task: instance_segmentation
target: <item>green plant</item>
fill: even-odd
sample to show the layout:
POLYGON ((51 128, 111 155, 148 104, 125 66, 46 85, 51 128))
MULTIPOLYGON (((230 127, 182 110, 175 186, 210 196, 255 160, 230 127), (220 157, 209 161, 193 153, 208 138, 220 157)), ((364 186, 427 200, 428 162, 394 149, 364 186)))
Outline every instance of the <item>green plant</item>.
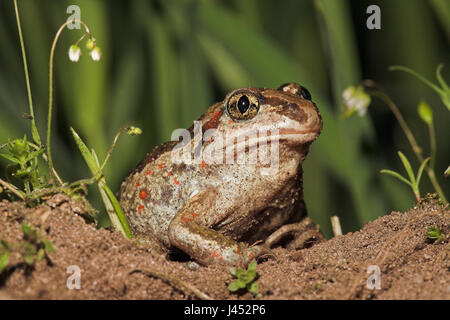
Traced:
MULTIPOLYGON (((443 64, 440 64, 436 70, 436 77, 439 83, 440 87, 434 83, 433 83, 418 73, 411 69, 403 66, 391 66, 389 70, 397 70, 406 72, 416 77, 436 92, 440 97, 442 102, 447 108, 450 112, 450 88, 443 78, 441 73, 443 68, 443 64)), ((426 122, 430 129, 430 140, 432 137, 432 149, 434 141, 434 149, 435 147, 435 140, 432 117, 432 112, 430 107, 424 109, 429 109, 430 111, 421 114, 421 118, 426 122), (426 118, 425 120, 424 115, 426 118)), ((448 177, 450 170, 450 166, 444 171, 444 176, 448 177)), ((434 158, 433 156, 430 165, 432 169, 434 166, 434 158)), ((434 170, 431 170, 432 174, 434 174, 434 170)), ((420 109, 419 112, 420 115, 420 109)))
MULTIPOLYGON (((51 194, 62 192, 74 197, 83 197, 87 193, 85 185, 97 182, 107 211, 114 227, 121 231, 128 239, 132 236, 129 226, 116 198, 108 186, 102 171, 108 160, 121 133, 126 130, 129 135, 141 134, 140 128, 130 127, 121 129, 117 135, 101 167, 94 149, 91 153, 76 132, 71 128, 72 133, 79 148, 93 175, 92 179, 83 179, 70 184, 63 182, 56 170, 53 163, 51 149, 51 135, 53 100, 53 68, 56 45, 63 30, 71 23, 76 22, 84 26, 84 32, 75 44, 71 45, 68 52, 69 58, 72 62, 78 62, 81 54, 80 43, 83 39, 87 38, 86 48, 90 51, 91 60, 99 61, 101 57, 101 51, 85 22, 76 19, 67 21, 61 25, 55 36, 50 50, 49 67, 49 87, 46 153, 42 144, 35 122, 26 54, 22 33, 17 0, 14 0, 14 5, 21 47, 22 51, 30 113, 27 118, 31 119, 31 130, 34 143, 28 142, 26 138, 10 140, 8 144, 3 144, 0 148, 8 147, 5 153, 0 153, 2 157, 12 162, 7 168, 10 178, 17 178, 23 181, 25 193, 13 184, 0 179, 0 184, 11 193, 30 204, 39 203, 42 197, 51 194), (48 171, 51 178, 49 184, 44 176, 39 174, 38 167, 39 156, 47 163, 48 171)), ((87 207, 91 207, 89 203, 87 207)))
POLYGON ((233 276, 237 278, 236 280, 229 284, 228 289, 231 292, 236 292, 246 290, 256 296, 259 296, 259 285, 255 282, 257 278, 257 274, 256 270, 257 266, 257 263, 254 259, 248 266, 246 270, 239 268, 230 268, 230 272, 233 276))
POLYGON ((108 214, 110 218, 112 225, 126 237, 131 238, 132 234, 125 215, 122 210, 116 197, 106 183, 106 178, 103 176, 102 171, 108 161, 120 135, 125 131, 130 135, 138 135, 142 133, 141 128, 131 127, 127 127, 119 130, 115 137, 106 157, 101 166, 100 165, 97 155, 93 148, 91 152, 83 141, 72 127, 71 131, 81 153, 93 176, 92 179, 98 183, 98 187, 108 214))
POLYGON ((37 262, 41 261, 51 253, 55 251, 53 244, 38 230, 23 222, 21 225, 21 229, 23 233, 23 240, 18 243, 10 243, 4 240, 1 240, 0 245, 0 274, 4 271, 8 265, 10 256, 14 253, 23 258, 23 260, 27 265, 32 267, 37 262))
POLYGON ((431 239, 435 245, 436 244, 443 242, 445 240, 445 236, 444 235, 438 226, 428 226, 427 229, 427 237, 430 241, 431 239))
POLYGON ((44 150, 38 147, 36 150, 31 149, 26 136, 22 139, 15 139, 2 146, 6 148, 6 153, 0 153, 0 156, 12 162, 12 164, 7 166, 6 172, 8 176, 8 180, 12 180, 14 178, 22 180, 24 185, 25 195, 29 196, 34 189, 40 189, 47 186, 47 183, 45 177, 39 174, 38 165, 38 157, 43 154, 44 150))
POLYGON ((417 202, 419 202, 421 198, 420 196, 419 185, 422 175, 424 169, 427 163, 430 159, 430 157, 426 158, 421 164, 416 176, 414 174, 410 162, 402 152, 398 151, 398 154, 408 175, 409 180, 398 173, 394 171, 390 170, 384 169, 379 172, 383 173, 388 174, 396 178, 410 186, 416 198, 417 202))
MULTIPOLYGON (((435 190, 443 201, 448 202, 437 180, 434 168, 436 153, 436 142, 432 108, 424 101, 421 101, 418 106, 418 113, 420 117, 427 125, 429 130, 430 146, 430 157, 424 159, 423 150, 417 143, 413 134, 398 108, 386 92, 372 80, 364 80, 361 85, 356 88, 352 86, 348 87, 342 94, 344 100, 345 110, 343 116, 347 118, 357 113, 361 116, 365 115, 371 101, 370 95, 380 98, 391 110, 407 138, 414 153, 420 164, 418 175, 415 177, 412 171, 410 162, 400 151, 398 153, 409 176, 409 180, 394 171, 388 170, 381 170, 381 172, 389 174, 408 184, 412 189, 417 201, 420 201, 419 184, 423 169, 425 170, 435 190)), ((439 65, 436 72, 437 77, 443 88, 441 89, 410 69, 398 66, 391 67, 391 70, 405 70, 419 77, 440 94, 444 104, 446 104, 447 94, 446 90, 448 88, 440 73, 443 65, 439 65)))

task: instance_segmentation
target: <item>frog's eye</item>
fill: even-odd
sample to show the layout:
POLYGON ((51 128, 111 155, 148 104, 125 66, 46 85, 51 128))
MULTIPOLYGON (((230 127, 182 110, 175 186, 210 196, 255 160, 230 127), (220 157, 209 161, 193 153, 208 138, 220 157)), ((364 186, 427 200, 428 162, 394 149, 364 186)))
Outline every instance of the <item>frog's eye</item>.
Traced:
POLYGON ((259 102, 258 98, 254 95, 248 92, 237 92, 231 96, 228 100, 226 105, 228 113, 234 120, 247 120, 252 118, 258 113, 259 109, 259 102))
POLYGON ((304 99, 311 100, 311 98, 312 98, 310 93, 305 87, 301 86, 300 85, 300 89, 301 95, 304 99))

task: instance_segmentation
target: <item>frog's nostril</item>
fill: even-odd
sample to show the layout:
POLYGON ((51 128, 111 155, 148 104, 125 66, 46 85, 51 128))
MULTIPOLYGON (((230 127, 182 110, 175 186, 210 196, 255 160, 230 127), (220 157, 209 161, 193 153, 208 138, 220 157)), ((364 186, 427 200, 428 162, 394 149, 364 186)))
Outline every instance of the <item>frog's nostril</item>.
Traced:
POLYGON ((280 86, 279 86, 277 90, 297 95, 303 98, 304 99, 311 100, 311 95, 309 91, 305 88, 296 83, 286 83, 280 86))

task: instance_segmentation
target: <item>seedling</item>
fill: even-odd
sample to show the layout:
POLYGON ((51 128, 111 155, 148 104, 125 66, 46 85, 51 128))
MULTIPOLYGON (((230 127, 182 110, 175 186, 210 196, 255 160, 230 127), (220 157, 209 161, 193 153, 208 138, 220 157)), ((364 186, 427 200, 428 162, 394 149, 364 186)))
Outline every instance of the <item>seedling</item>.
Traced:
POLYGON ((394 171, 390 170, 384 169, 379 172, 383 173, 388 174, 396 178, 410 186, 416 198, 417 202, 420 202, 421 197, 420 196, 419 185, 422 175, 424 169, 427 163, 430 159, 430 157, 426 158, 422 163, 420 167, 416 176, 414 176, 410 162, 402 152, 398 151, 398 154, 401 160, 408 175, 409 180, 398 173, 394 171))
POLYGON ((23 257, 24 262, 31 267, 35 265, 35 263, 42 260, 55 250, 52 243, 38 230, 23 222, 21 226, 23 234, 23 240, 19 243, 12 244, 4 240, 1 240, 0 245, 0 274, 5 270, 9 263, 9 258, 12 253, 16 253, 23 257))
POLYGON ((33 190, 43 188, 47 186, 47 183, 45 177, 40 175, 38 171, 38 157, 43 154, 44 151, 42 147, 37 147, 35 150, 31 149, 26 136, 26 134, 23 139, 15 139, 2 146, 6 152, 0 153, 0 156, 12 162, 12 164, 8 165, 6 170, 9 181, 15 178, 21 180, 24 185, 25 195, 29 196, 33 190))
POLYGON ((427 229, 427 237, 430 241, 431 239, 435 245, 436 244, 443 242, 445 240, 445 236, 444 235, 438 226, 428 226, 427 229))
POLYGON ((259 285, 255 281, 257 278, 257 273, 256 271, 257 263, 254 259, 248 266, 246 270, 238 268, 230 268, 230 272, 233 276, 237 278, 236 280, 229 284, 228 289, 231 292, 245 291, 246 290, 256 296, 260 296, 259 289, 259 285))

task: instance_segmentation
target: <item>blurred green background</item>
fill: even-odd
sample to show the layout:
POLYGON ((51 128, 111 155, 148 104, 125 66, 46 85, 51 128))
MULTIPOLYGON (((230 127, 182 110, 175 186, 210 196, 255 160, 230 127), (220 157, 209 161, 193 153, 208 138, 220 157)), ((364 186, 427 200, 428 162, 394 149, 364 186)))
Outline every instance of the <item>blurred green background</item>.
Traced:
MULTIPOLYGON (((154 146, 170 139, 171 132, 176 128, 187 127, 212 104, 223 99, 227 92, 238 87, 277 87, 284 82, 297 82, 309 89, 323 116, 324 129, 304 164, 305 196, 310 216, 319 224, 327 236, 331 235, 329 216, 339 215, 344 232, 357 230, 366 222, 394 210, 404 210, 414 205, 414 196, 407 186, 390 177, 379 174, 379 169, 386 168, 404 172, 395 150, 404 151, 417 171, 418 165, 404 135, 387 107, 374 98, 367 117, 341 118, 343 88, 369 78, 382 85, 396 102, 426 154, 429 152, 427 127, 417 116, 417 103, 423 98, 432 106, 435 115, 438 147, 436 166, 439 181, 448 197, 450 193, 449 181, 443 180, 442 173, 450 163, 449 114, 437 95, 419 81, 405 73, 387 71, 390 65, 406 65, 435 81, 435 69, 439 63, 444 62, 443 77, 449 80, 450 0, 388 0, 384 1, 288 0, 279 1, 267 0, 196 1, 192 0, 130 1, 73 0, 67 1, 41 0, 20 0, 19 5, 29 66, 36 119, 41 136, 45 137, 48 96, 48 60, 52 41, 57 29, 70 16, 65 12, 68 6, 74 4, 80 7, 82 20, 88 24, 103 52, 101 62, 92 62, 86 49, 79 63, 70 63, 66 51, 82 34, 81 30, 65 30, 57 46, 55 60, 55 106, 52 148, 56 168, 67 182, 91 176, 69 132, 72 125, 103 160, 118 128, 127 125, 137 125, 145 131, 138 137, 122 137, 105 171, 109 184, 114 192, 134 167, 154 146), (381 7, 381 30, 368 30, 366 9, 372 3, 381 7)), ((12 0, 1 0, 0 5, 0 143, 27 133, 31 137, 29 122, 22 115, 28 108, 25 80, 12 0)), ((103 208, 97 188, 92 188, 89 197, 99 210, 103 208)), ((433 191, 428 177, 424 175, 421 191, 433 191)), ((6 163, 0 160, 2 174, 6 163)))

